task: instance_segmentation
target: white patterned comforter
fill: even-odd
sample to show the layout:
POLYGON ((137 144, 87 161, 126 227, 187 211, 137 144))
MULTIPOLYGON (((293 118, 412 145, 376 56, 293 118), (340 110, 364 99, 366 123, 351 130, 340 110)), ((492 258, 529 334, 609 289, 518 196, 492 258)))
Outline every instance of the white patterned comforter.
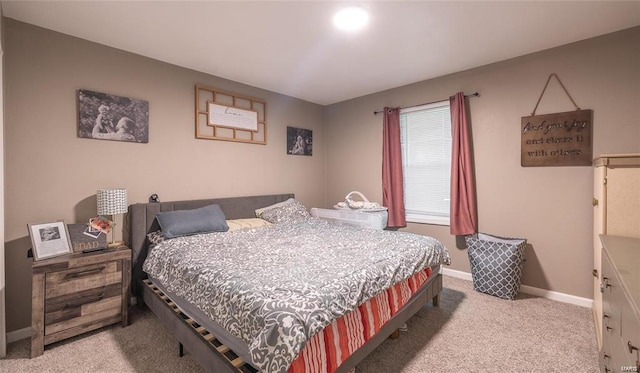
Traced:
POLYGON ((311 219, 295 224, 278 224, 269 227, 183 237, 166 240, 151 250, 144 264, 143 270, 172 292, 189 301, 231 333, 247 343, 253 364, 267 373, 286 371, 310 337, 343 315, 353 310, 360 304, 394 284, 429 266, 451 262, 446 248, 436 239, 407 233, 372 230, 333 224, 317 219, 311 219))

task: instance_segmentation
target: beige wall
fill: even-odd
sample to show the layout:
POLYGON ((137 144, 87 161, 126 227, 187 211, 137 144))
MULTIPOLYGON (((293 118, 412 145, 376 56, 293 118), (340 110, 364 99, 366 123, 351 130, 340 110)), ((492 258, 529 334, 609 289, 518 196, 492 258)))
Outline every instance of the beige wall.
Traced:
MULTIPOLYGON (((557 72, 580 106, 594 110, 594 153, 640 152, 640 106, 640 27, 630 30, 336 104, 325 108, 303 101, 55 33, 9 19, 4 19, 5 59, 5 220, 7 284, 7 331, 16 330, 30 326, 30 260, 25 257, 30 244, 25 224, 59 219, 80 223, 95 214, 95 190, 106 187, 127 187, 130 203, 145 202, 150 194, 158 193, 162 200, 185 199, 292 192, 308 206, 330 206, 356 188, 372 199, 381 201, 381 117, 372 114, 385 106, 405 106, 442 99, 458 91, 480 92, 482 97, 469 99, 474 142, 480 231, 528 238, 533 247, 525 267, 524 284, 590 298, 592 258, 591 241, 592 168, 588 167, 521 168, 519 158, 519 118, 530 113, 549 73, 557 72), (268 101, 269 144, 265 146, 194 139, 194 88, 198 83, 268 101), (150 102, 150 141, 147 145, 76 138, 76 89, 86 89, 143 99, 150 102), (314 157, 295 157, 285 155, 285 126, 297 126, 314 130, 314 157)), ((457 249, 448 228, 413 223, 405 230, 437 237, 449 247, 454 261, 451 269, 469 271, 466 252, 457 249)), ((573 108, 556 83, 552 83, 537 113, 569 111, 573 108)))
POLYGON ((123 187, 129 190, 129 203, 146 202, 150 194, 157 193, 163 201, 175 200, 292 192, 307 206, 319 206, 325 203, 324 142, 321 106, 212 76, 185 69, 39 28, 10 19, 5 19, 5 85, 6 208, 7 330, 12 331, 30 326, 31 260, 26 257, 30 243, 26 224, 63 219, 68 223, 85 221, 96 214, 95 189, 109 187, 123 187), (194 87, 197 83, 257 98, 267 101, 268 145, 258 145, 195 139, 194 104, 194 87), (144 144, 76 138, 76 89, 85 89, 148 100, 150 109, 150 143, 144 144), (295 126, 313 130, 313 157, 286 155, 286 126, 295 126))
MULTIPOLYGON (((443 99, 459 91, 469 94, 478 91, 482 97, 469 99, 470 115, 473 137, 480 231, 508 236, 527 237, 533 248, 528 251, 523 278, 523 284, 592 299, 592 183, 593 171, 591 167, 566 167, 522 168, 520 164, 520 117, 530 115, 549 74, 557 73, 579 106, 594 111, 593 154, 640 151, 640 27, 613 34, 422 82, 328 106, 325 111, 327 154, 327 205, 340 200, 351 190, 360 190, 371 199, 382 201, 381 178, 382 117, 372 113, 386 106, 409 106, 443 99)), ((406 231, 434 236, 444 242, 451 252, 453 261, 451 269, 470 272, 466 251, 457 249, 448 227, 409 223, 406 231)), ((557 82, 552 81, 537 111, 540 114, 575 110, 557 82)))

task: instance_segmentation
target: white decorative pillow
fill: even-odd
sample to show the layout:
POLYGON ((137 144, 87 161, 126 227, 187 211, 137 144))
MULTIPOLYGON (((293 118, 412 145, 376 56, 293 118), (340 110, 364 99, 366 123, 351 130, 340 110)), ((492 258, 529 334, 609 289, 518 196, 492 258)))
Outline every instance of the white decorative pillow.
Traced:
POLYGON ((237 219, 227 220, 226 222, 229 228, 229 232, 242 229, 253 228, 257 228, 264 227, 272 225, 271 223, 263 219, 259 218, 248 218, 244 219, 237 219))
POLYGON ((291 198, 283 203, 276 204, 257 210, 256 213, 259 217, 273 224, 286 223, 296 223, 307 220, 311 217, 305 206, 296 200, 291 198))

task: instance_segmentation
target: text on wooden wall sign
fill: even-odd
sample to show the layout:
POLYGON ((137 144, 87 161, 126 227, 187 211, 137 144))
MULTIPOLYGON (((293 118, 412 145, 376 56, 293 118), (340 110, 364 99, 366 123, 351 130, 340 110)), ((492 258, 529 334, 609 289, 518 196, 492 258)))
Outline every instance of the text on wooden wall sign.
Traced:
POLYGON ((229 127, 232 128, 237 128, 254 131, 258 131, 258 113, 255 111, 237 108, 213 103, 214 102, 209 102, 209 124, 229 127))
POLYGON ((592 110, 577 110, 575 111, 522 117, 521 124, 521 167, 550 166, 592 166, 592 135, 593 131, 592 110))

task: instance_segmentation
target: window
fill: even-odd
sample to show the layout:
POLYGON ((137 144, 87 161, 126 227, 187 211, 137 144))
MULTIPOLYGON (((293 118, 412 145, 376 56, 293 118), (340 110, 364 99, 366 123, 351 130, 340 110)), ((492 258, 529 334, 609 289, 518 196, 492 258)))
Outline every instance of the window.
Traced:
POLYGON ((449 225, 450 205, 450 184, 452 140, 451 129, 450 107, 449 100, 400 110, 401 145, 402 149, 404 188, 404 198, 407 221, 414 222, 444 225, 449 225))

